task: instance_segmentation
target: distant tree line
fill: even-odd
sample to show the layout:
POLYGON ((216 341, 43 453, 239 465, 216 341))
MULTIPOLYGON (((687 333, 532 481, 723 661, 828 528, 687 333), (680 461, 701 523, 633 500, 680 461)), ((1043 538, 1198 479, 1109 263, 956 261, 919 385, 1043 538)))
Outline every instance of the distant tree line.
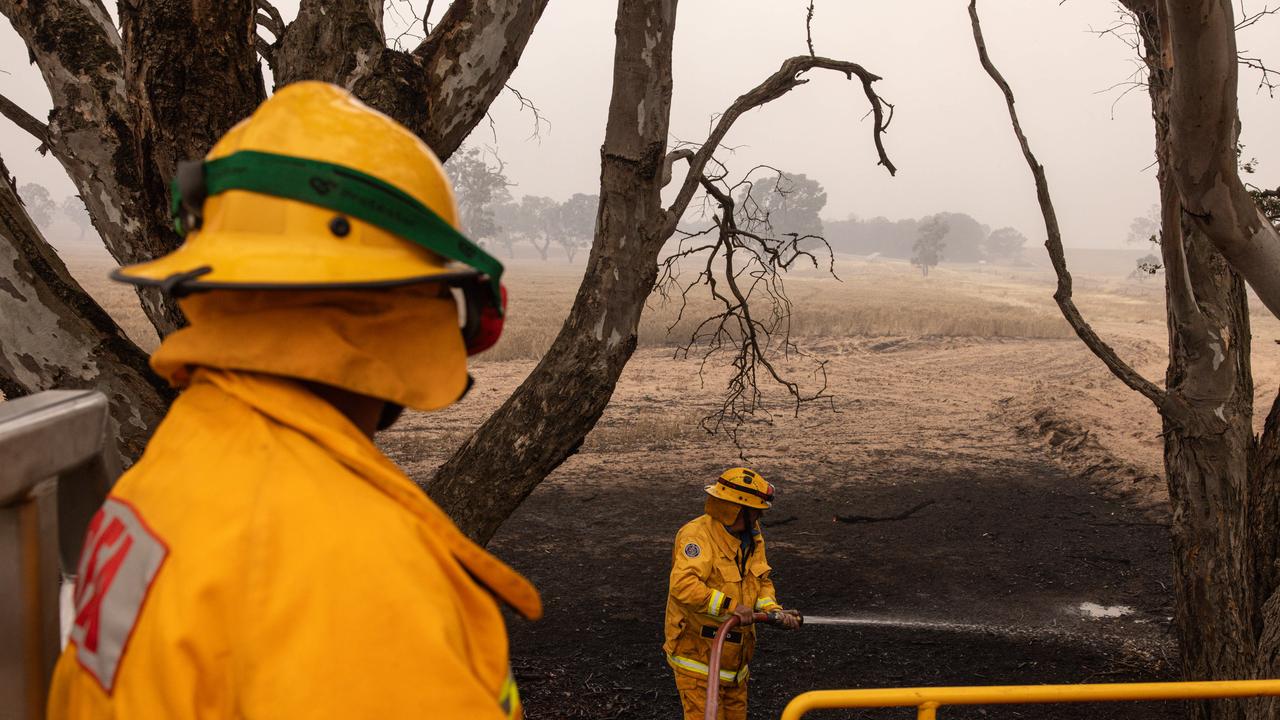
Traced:
MULTIPOLYGON (((750 218, 749 229, 776 237, 795 235, 801 248, 815 249, 825 241, 837 252, 913 260, 924 271, 942 261, 969 262, 1020 259, 1027 237, 1012 227, 993 230, 967 214, 946 212, 920 218, 892 221, 882 217, 825 222, 821 218, 828 196, 820 182, 805 175, 764 167, 762 176, 744 182, 735 199, 739 214, 750 218)), ((525 195, 516 200, 509 191, 514 185, 505 174, 501 159, 493 152, 474 146, 463 146, 445 165, 452 180, 464 230, 481 244, 514 258, 519 243, 533 248, 544 262, 557 247, 571 263, 592 240, 599 195, 577 193, 561 203, 545 196, 525 195)), ((684 231, 697 232, 712 221, 695 206, 682 224, 684 231)))
MULTIPOLYGON (((753 219, 752 225, 777 237, 795 234, 803 249, 813 249, 825 242, 836 252, 861 255, 873 254, 912 261, 927 276, 929 268, 944 260, 959 262, 975 262, 987 260, 1018 260, 1028 239, 1015 228, 1005 227, 994 230, 966 214, 946 212, 920 218, 892 221, 880 216, 872 219, 822 220, 821 213, 827 203, 827 193, 819 182, 802 174, 769 169, 770 174, 750 182, 736 199, 739 212, 753 219)), ((691 223, 687 218, 683 230, 696 233, 704 219, 695 217, 691 223)))
POLYGON ((599 195, 576 193, 562 203, 545 196, 524 195, 516 201, 509 190, 513 185, 505 174, 503 165, 497 154, 472 146, 460 148, 445 165, 452 182, 463 230, 482 245, 492 249, 503 248, 508 257, 514 257, 517 244, 524 243, 536 250, 542 260, 548 260, 552 248, 559 248, 571 263, 575 260, 580 250, 589 246, 594 235, 599 195))
POLYGON ((945 259, 953 262, 1010 261, 1020 259, 1027 238, 1015 228, 1005 227, 994 230, 965 213, 944 212, 916 219, 890 220, 882 216, 866 219, 852 218, 845 220, 825 222, 825 236, 835 251, 861 255, 878 254, 887 258, 912 259, 923 249, 926 261, 934 259, 934 244, 945 246, 945 257, 939 254, 937 260, 945 259))

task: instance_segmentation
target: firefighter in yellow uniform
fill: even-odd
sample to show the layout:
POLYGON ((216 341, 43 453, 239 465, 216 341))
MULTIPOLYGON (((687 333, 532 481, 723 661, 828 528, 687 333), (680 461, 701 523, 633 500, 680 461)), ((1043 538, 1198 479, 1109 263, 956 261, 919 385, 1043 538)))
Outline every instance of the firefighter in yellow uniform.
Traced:
MULTIPOLYGON (((718 627, 733 614, 738 616, 743 625, 727 635, 721 662, 720 677, 720 717, 724 720, 746 719, 749 666, 755 643, 754 612, 782 611, 772 581, 758 518, 772 505, 774 487, 756 472, 742 467, 725 471, 714 483, 706 487, 705 514, 684 525, 677 533, 674 544, 667 605, 664 651, 674 674, 686 719, 702 719, 705 713, 710 651, 718 627)), ((799 626, 799 617, 784 611, 781 622, 791 630, 799 626)))
POLYGON ((183 164, 175 182, 174 213, 187 242, 168 256, 117 271, 116 278, 177 294, 191 325, 168 336, 152 358, 152 367, 181 392, 140 460, 120 479, 89 529, 77 579, 70 643, 56 666, 48 709, 51 720, 103 719, 458 718, 508 719, 521 716, 500 602, 531 620, 542 614, 538 594, 525 579, 467 539, 432 501, 371 442, 373 432, 390 424, 402 407, 435 410, 459 400, 468 387, 467 356, 497 339, 502 315, 501 265, 460 234, 450 186, 435 155, 409 131, 330 84, 300 83, 282 89, 218 142, 203 163, 183 164), (468 305, 462 328, 452 286, 468 305))

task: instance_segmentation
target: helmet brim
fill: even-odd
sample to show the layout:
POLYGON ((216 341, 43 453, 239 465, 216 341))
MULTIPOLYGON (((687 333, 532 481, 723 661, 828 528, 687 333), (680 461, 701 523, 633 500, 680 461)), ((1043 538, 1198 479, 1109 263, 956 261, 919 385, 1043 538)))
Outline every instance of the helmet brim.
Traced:
POLYGON ((715 483, 704 487, 705 492, 711 496, 740 506, 763 510, 769 509, 772 503, 745 493, 726 487, 718 483, 715 483))
POLYGON ((112 279, 135 285, 160 287, 170 291, 184 292, 227 289, 279 289, 302 290, 387 288, 426 282, 458 283, 480 277, 479 271, 459 265, 439 265, 419 256, 418 251, 388 252, 379 248, 356 249, 337 255, 318 253, 298 256, 296 245, 272 252, 279 238, 263 237, 257 252, 244 252, 244 246, 254 247, 252 243, 237 243, 236 252, 210 252, 209 242, 188 243, 168 254, 154 260, 116 269, 110 275, 112 279))

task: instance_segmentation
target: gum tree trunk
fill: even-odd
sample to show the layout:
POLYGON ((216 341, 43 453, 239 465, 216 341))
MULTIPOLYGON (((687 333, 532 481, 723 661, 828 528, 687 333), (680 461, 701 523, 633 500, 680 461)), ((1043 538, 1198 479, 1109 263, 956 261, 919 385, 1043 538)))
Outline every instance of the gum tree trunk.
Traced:
POLYGON ((346 87, 364 102, 396 119, 421 137, 443 161, 449 158, 487 113, 516 66, 549 0, 455 0, 427 38, 413 52, 388 49, 383 31, 383 3, 379 0, 303 0, 297 17, 277 40, 271 63, 279 85, 309 79, 328 81, 346 87))
MULTIPOLYGON (((1138 20, 1146 51, 1162 200, 1162 253, 1165 262, 1170 355, 1165 387, 1184 401, 1185 416, 1164 415, 1166 475, 1173 512, 1171 531, 1175 554, 1175 609, 1185 679, 1243 679, 1275 676, 1280 622, 1275 595, 1280 582, 1276 564, 1280 528, 1277 498, 1277 412, 1274 408, 1260 439, 1252 434, 1253 390, 1250 357, 1251 333, 1245 284, 1223 253, 1224 244, 1207 233, 1209 224, 1188 196, 1184 173, 1192 160, 1214 144, 1204 136, 1218 132, 1207 127, 1189 128, 1186 105, 1173 88, 1180 86, 1184 97, 1192 83, 1206 83, 1202 68, 1188 71, 1186 56, 1174 50, 1192 39, 1168 35, 1168 19, 1157 4, 1128 3, 1138 20)), ((1216 701, 1192 703, 1192 717, 1219 720, 1275 718, 1271 701, 1216 701)), ((1225 95, 1235 118, 1234 51, 1229 86, 1202 86, 1197 95, 1209 106, 1225 95)), ((1235 177, 1235 144, 1231 145, 1231 176, 1235 177)), ((1275 277, 1279 264, 1268 271, 1275 277)))
MULTIPOLYGON (((151 0, 120 4, 123 38, 98 0, 0 0, 0 9, 26 43, 51 95, 54 107, 48 121, 48 147, 74 183, 111 255, 122 265, 143 261, 173 250, 180 242, 168 219, 167 185, 178 160, 202 156, 214 139, 253 109, 264 96, 253 47, 254 7, 252 0, 211 3, 188 0, 151 0)), ((161 337, 180 326, 182 319, 176 305, 153 289, 139 289, 144 310, 161 337)))
POLYGON ((602 149, 601 200, 597 216, 596 237, 572 311, 552 346, 525 382, 438 471, 428 486, 431 496, 472 536, 486 541, 535 486, 574 452, 602 414, 622 370, 635 349, 640 313, 657 277, 657 254, 669 234, 661 197, 672 86, 671 59, 677 0, 620 0, 618 8, 613 86, 605 139, 602 149))

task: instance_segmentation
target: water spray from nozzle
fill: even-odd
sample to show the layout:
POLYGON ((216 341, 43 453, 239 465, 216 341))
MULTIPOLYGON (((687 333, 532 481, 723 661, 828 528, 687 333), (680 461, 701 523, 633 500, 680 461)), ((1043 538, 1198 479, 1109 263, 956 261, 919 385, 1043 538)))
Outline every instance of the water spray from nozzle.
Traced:
POLYGON ((872 627, 881 627, 930 630, 959 633, 993 633, 1010 634, 1012 630, 989 625, 899 617, 878 617, 861 615, 845 616, 819 616, 807 615, 804 620, 806 625, 872 627))

